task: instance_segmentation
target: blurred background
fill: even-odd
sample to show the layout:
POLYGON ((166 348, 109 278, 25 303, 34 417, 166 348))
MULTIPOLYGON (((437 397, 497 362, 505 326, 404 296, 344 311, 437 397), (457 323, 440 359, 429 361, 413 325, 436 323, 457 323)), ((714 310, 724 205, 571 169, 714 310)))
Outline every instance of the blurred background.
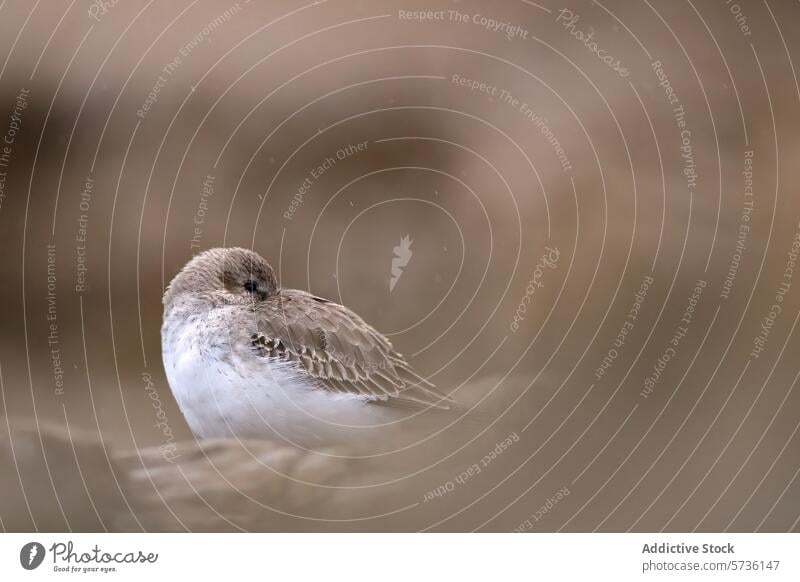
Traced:
MULTIPOLYGON (((161 296, 168 281, 194 253, 216 246, 250 246, 272 262, 283 286, 305 289, 347 305, 388 336, 414 366, 457 400, 484 410, 483 420, 435 446, 423 439, 404 453, 409 473, 427 474, 421 454, 455 463, 423 485, 407 481, 419 506, 397 518, 359 522, 349 528, 529 531, 800 530, 800 402, 797 325, 800 297, 796 252, 800 249, 798 46, 800 6, 791 2, 576 1, 564 6, 548 1, 336 1, 26 2, 7 0, 0 5, 0 234, 3 284, 0 288, 0 409, 9 428, 43 424, 97 438, 113 452, 155 447, 169 464, 179 442, 193 439, 173 400, 160 363, 161 296), (477 476, 455 479, 510 438, 477 476), (449 482, 457 492, 426 500, 426 493, 449 482)), ((82 467, 80 449, 73 456, 52 452, 45 475, 82 467)), ((312 509, 292 525, 297 529, 339 528, 342 522, 315 521, 312 509)), ((20 492, 27 484, 10 477, 3 487, 20 492)))

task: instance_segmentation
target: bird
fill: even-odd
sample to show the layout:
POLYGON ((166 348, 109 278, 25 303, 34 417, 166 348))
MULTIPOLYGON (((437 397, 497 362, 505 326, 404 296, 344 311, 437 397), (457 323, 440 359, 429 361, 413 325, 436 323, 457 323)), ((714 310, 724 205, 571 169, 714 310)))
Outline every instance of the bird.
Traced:
POLYGON ((349 308, 302 290, 280 288, 271 264, 253 250, 236 247, 208 249, 194 256, 172 279, 163 296, 162 357, 167 380, 178 405, 194 435, 199 438, 279 438, 304 448, 335 443, 347 438, 371 439, 374 433, 427 409, 452 411, 454 400, 436 389, 433 383, 418 374, 387 338, 349 308))

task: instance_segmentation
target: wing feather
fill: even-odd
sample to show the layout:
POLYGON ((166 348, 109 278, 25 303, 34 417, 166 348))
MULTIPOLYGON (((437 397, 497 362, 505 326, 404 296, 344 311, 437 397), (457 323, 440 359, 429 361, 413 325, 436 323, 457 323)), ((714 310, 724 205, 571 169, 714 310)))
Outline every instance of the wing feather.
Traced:
POLYGON ((452 399, 436 391, 433 384, 416 373, 401 355, 394 350, 390 341, 346 307, 298 290, 282 290, 278 295, 256 305, 257 331, 250 336, 249 342, 258 355, 298 364, 314 379, 319 387, 334 392, 354 395, 370 402, 413 408, 434 407, 449 410, 452 399))

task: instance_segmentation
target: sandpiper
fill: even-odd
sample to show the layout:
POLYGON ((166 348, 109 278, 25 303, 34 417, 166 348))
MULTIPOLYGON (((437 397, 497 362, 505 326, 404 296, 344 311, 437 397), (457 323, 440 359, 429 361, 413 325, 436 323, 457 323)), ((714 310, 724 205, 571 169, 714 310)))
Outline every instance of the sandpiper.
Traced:
POLYGON ((258 253, 242 248, 218 248, 205 251, 192 258, 170 283, 163 297, 162 355, 168 381, 179 406, 194 434, 201 438, 223 437, 261 438, 278 436, 303 447, 336 441, 345 434, 374 429, 402 417, 401 409, 450 408, 451 400, 415 372, 387 338, 346 307, 304 291, 280 288, 270 265, 258 253))

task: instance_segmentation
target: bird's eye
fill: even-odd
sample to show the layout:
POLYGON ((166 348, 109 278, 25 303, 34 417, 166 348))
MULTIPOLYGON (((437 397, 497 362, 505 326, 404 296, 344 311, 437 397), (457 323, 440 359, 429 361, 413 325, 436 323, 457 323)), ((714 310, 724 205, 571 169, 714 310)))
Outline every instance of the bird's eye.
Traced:
POLYGON ((255 294, 257 291, 257 283, 251 280, 249 280, 244 283, 244 288, 248 293, 255 294))

